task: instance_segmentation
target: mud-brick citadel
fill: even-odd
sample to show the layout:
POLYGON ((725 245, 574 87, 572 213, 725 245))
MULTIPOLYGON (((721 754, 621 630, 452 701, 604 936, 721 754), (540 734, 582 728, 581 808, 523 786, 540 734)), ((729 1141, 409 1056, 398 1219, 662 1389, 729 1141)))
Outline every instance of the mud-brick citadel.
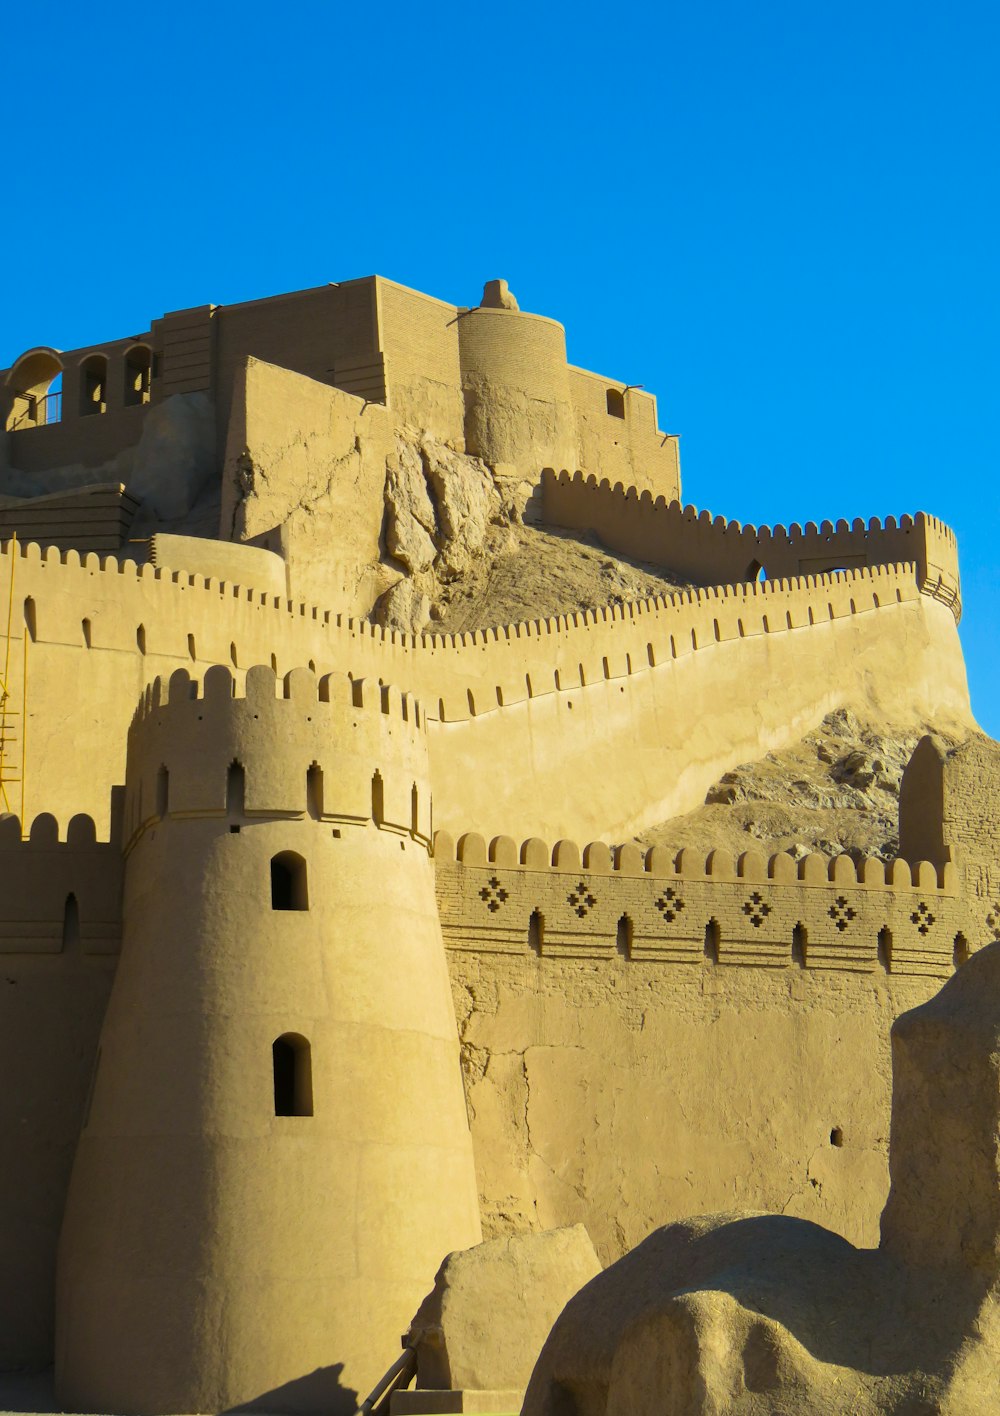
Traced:
MULTIPOLYGON (((445 1255, 491 1240, 582 1224, 605 1268, 668 1222, 736 1208, 783 1212, 873 1246, 889 1182, 890 1028, 1000 934, 1000 756, 974 725, 958 634, 961 599, 955 536, 932 515, 754 528, 682 504, 677 439, 659 428, 655 399, 637 386, 568 365, 562 325, 520 309, 502 280, 464 309, 374 277, 230 307, 204 306, 163 315, 140 334, 71 352, 35 347, 0 376, 0 1046, 6 1083, 0 1103, 0 1369, 54 1366, 58 1410, 156 1414, 259 1408, 351 1413, 391 1362, 445 1255), (796 743, 840 708, 919 743, 902 775, 896 858, 773 851, 749 835, 746 850, 641 848, 642 832, 693 810, 725 772, 796 743), (579 546, 665 576, 658 593, 449 629, 457 588, 506 536, 544 571, 550 548, 579 546)), ((524 1390, 519 1373, 478 1385, 524 1390)))

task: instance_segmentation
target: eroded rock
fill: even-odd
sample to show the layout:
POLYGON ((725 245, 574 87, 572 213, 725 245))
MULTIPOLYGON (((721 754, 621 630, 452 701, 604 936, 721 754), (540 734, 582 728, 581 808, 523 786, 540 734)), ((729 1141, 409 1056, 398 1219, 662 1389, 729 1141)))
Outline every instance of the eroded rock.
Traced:
POLYGON ((406 1339, 418 1352, 418 1387, 442 1389, 523 1390, 549 1330, 566 1303, 602 1269, 585 1227, 576 1226, 493 1239, 447 1256, 436 1276, 434 1288, 415 1315, 406 1339))

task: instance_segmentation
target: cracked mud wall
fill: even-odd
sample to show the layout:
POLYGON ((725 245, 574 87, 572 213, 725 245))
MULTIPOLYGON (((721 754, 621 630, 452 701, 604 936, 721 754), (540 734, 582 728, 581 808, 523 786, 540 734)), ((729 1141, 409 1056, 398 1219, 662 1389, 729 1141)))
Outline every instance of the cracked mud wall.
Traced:
POLYGON ((781 1212, 815 1220, 861 1245, 874 1245, 888 1186, 887 1151, 891 1095, 889 1029, 897 1014, 930 998, 941 985, 936 979, 725 967, 710 964, 674 967, 625 959, 602 963, 453 951, 449 955, 485 1234, 585 1223, 604 1265, 634 1246, 655 1226, 687 1216, 739 1208, 781 1212))
POLYGON ((236 378, 223 475, 220 538, 246 542, 274 534, 290 568, 289 594, 324 605, 334 604, 348 614, 365 615, 384 586, 378 576, 387 458, 393 448, 392 423, 386 408, 251 357, 236 378))

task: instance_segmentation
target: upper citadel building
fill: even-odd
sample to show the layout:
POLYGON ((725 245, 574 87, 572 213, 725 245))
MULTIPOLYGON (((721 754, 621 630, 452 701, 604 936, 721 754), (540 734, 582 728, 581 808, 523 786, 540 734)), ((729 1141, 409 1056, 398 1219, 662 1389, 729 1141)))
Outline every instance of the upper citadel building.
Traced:
POLYGON ((605 1264, 667 1220, 739 1204, 803 1215, 869 1244, 886 1192, 890 1025, 1000 931, 993 807, 1000 772, 971 715, 957 626, 961 603, 955 536, 931 515, 758 529, 681 506, 677 447, 645 391, 568 365, 561 325, 521 311, 501 280, 464 310, 376 277, 246 304, 169 313, 138 335, 70 353, 37 347, 0 374, 0 692, 0 930, 3 996, 2 1366, 55 1363, 60 1400, 79 1411, 209 1411, 255 1400, 270 1408, 350 1410, 390 1359, 445 1254, 498 1234, 583 1222, 605 1264), (925 734, 901 783, 898 859, 638 849, 636 835, 693 807, 728 769, 794 742, 842 708, 904 736, 925 734), (545 527, 575 534, 685 586, 603 606, 446 633, 455 587, 515 529, 546 553, 545 527))

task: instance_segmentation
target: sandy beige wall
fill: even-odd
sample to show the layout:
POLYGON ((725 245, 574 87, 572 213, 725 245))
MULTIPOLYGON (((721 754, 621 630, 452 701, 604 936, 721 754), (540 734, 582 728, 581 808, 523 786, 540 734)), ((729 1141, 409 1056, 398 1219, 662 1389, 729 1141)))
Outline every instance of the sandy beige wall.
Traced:
POLYGON ((0 1199, 0 1369, 49 1364, 52 1352, 55 1256, 68 1180, 119 947, 121 868, 119 845, 94 845, 92 823, 74 822, 69 844, 55 841, 54 823, 43 818, 35 823, 31 842, 21 843, 14 821, 0 822, 0 1068, 5 1081, 0 1097, 0 1132, 3 1136, 0 1199))
POLYGON ((888 1029, 897 1012, 931 996, 963 957, 992 937, 972 922, 953 865, 836 861, 745 853, 736 870, 732 856, 666 852, 623 847, 612 863, 607 847, 498 838, 488 850, 480 837, 464 836, 457 845, 440 833, 435 842, 437 896, 454 988, 485 1224, 492 1230, 585 1222, 606 1262, 638 1242, 652 1227, 686 1215, 740 1207, 782 1211, 812 1218, 863 1244, 875 1243, 885 1190, 890 1091, 888 1029))
POLYGON ((916 563, 921 588, 954 607, 959 618, 961 603, 956 537, 944 523, 923 513, 895 518, 814 523, 757 528, 644 493, 591 475, 545 470, 542 476, 541 514, 546 522, 566 527, 595 531, 610 549, 632 558, 663 565, 701 584, 733 584, 754 578, 762 567, 770 578, 819 574, 830 570, 906 562, 916 563))
POLYGON ((288 567, 291 592, 298 597, 337 605, 348 613, 367 613, 378 591, 372 576, 379 557, 387 457, 393 449, 392 424, 384 407, 251 358, 236 372, 224 467, 220 532, 223 539, 247 541, 275 532, 288 567))
POLYGON ((894 1016, 936 993, 940 980, 846 973, 821 976, 807 968, 772 970, 697 963, 677 967, 616 958, 596 962, 454 951, 449 954, 486 1231, 585 1222, 605 1263, 617 1257, 656 1226, 687 1215, 753 1207, 804 1216, 842 1233, 856 1243, 875 1245, 888 1183, 886 1146, 891 1095, 889 1029, 894 1016))
POLYGON ((832 710, 845 704, 884 723, 969 722, 964 664, 951 612, 933 600, 920 598, 812 626, 715 643, 652 669, 533 699, 464 722, 443 724, 432 731, 431 748, 437 825, 448 830, 524 836, 626 839, 645 827, 693 808, 722 772, 801 737, 832 710), (499 772, 485 764, 504 764, 499 772))
MULTIPOLYGON (((689 808, 720 771, 795 737, 840 703, 859 705, 890 721, 969 721, 967 686, 954 620, 947 608, 919 592, 909 567, 688 595, 461 637, 388 635, 360 620, 193 576, 60 554, 28 546, 15 562, 12 692, 19 697, 27 600, 35 636, 29 647, 27 818, 51 810, 64 826, 77 811, 88 812, 106 832, 111 786, 124 780, 124 733, 145 683, 182 666, 201 674, 212 664, 274 663, 281 674, 300 665, 382 679, 417 693, 432 719, 443 711, 446 722, 430 727, 437 824, 457 832, 597 836, 689 808), (622 772, 611 780, 602 763, 612 752, 622 772)), ((0 556, 0 620, 6 621, 10 561, 0 556)))

